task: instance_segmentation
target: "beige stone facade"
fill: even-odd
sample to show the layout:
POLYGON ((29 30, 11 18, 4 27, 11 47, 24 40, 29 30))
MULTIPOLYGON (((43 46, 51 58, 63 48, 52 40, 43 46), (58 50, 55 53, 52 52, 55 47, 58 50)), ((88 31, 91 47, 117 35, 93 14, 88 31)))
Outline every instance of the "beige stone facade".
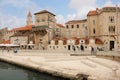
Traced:
POLYGON ((93 11, 90 11, 87 16, 87 24, 89 28, 89 36, 92 37, 99 37, 104 43, 105 49, 108 50, 116 50, 119 42, 120 42, 120 39, 118 38, 120 33, 120 8, 118 7, 104 7, 101 9, 97 9, 93 11))
POLYGON ((55 38, 63 38, 64 36, 65 31, 64 33, 64 31, 65 27, 61 24, 57 24, 55 28, 55 38))
POLYGON ((73 20, 66 22, 65 26, 66 25, 65 29, 64 33, 65 31, 65 36, 66 38, 70 38, 74 37, 81 38, 87 37, 88 33, 87 35, 87 20, 73 20))
POLYGON ((55 35, 55 31, 53 30, 55 30, 56 22, 55 15, 52 13, 46 10, 45 10, 35 13, 35 26, 33 28, 35 39, 36 50, 37 49, 47 49, 47 46, 50 40, 51 40, 55 37, 54 33, 55 35))

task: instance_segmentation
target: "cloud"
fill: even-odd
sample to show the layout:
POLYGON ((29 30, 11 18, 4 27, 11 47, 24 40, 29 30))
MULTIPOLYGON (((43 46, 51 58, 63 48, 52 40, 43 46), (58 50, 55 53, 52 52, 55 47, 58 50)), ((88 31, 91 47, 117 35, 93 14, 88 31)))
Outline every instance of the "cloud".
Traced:
POLYGON ((112 4, 114 3, 110 0, 107 0, 109 1, 105 2, 104 6, 115 6, 115 4, 112 4))
MULTIPOLYGON (((74 9, 76 11, 72 14, 68 14, 67 17, 63 17, 64 20, 67 21, 75 19, 83 19, 87 18, 87 13, 91 10, 95 10, 97 8, 101 8, 105 6, 115 6, 115 2, 114 4, 112 0, 106 0, 103 4, 99 3, 97 3, 97 0, 82 0, 84 1, 78 0, 70 0, 70 4, 69 2, 68 6, 70 9, 74 9)), ((120 5, 120 3, 116 3, 119 5, 120 5)))
POLYGON ((64 24, 65 20, 64 16, 60 14, 59 14, 56 16, 57 22, 58 23, 64 24))
POLYGON ((26 13, 28 13, 28 11, 31 11, 32 13, 41 8, 36 4, 38 3, 36 3, 31 0, 0 0, 0 28, 7 27, 10 29, 16 27, 18 27, 26 25, 26 19, 27 15, 26 13), (8 10, 6 13, 3 13, 5 9, 6 6, 12 7, 14 8, 12 9, 17 8, 18 12, 19 10, 20 12, 17 17, 17 13, 16 16, 13 14, 9 14, 9 12, 12 12, 8 10), (20 16, 22 17, 19 16, 20 14, 25 15, 26 15, 26 16, 20 16))
POLYGON ((0 13, 0 28, 8 27, 10 29, 17 27, 20 27, 25 25, 26 20, 23 18, 19 18, 15 16, 10 15, 6 15, 2 13, 0 13))
POLYGON ((78 0, 71 0, 69 4, 69 8, 71 9, 75 9, 76 11, 76 13, 74 13, 75 17, 74 15, 74 19, 81 19, 86 18, 86 16, 88 12, 89 11, 94 9, 99 5, 96 4, 96 0, 82 0, 84 1, 78 0))
POLYGON ((0 5, 0 7, 3 7, 7 5, 11 5, 12 6, 20 9, 29 10, 33 11, 39 8, 40 8, 36 3, 31 0, 1 0, 0 5))

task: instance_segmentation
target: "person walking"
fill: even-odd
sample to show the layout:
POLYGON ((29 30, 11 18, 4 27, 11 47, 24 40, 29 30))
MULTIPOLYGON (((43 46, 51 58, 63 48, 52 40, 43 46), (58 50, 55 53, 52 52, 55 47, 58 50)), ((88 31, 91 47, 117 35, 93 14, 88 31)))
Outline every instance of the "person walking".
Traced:
POLYGON ((95 54, 94 53, 94 49, 91 45, 91 55, 95 54))
POLYGON ((75 47, 76 46, 72 46, 74 52, 76 50, 75 47))

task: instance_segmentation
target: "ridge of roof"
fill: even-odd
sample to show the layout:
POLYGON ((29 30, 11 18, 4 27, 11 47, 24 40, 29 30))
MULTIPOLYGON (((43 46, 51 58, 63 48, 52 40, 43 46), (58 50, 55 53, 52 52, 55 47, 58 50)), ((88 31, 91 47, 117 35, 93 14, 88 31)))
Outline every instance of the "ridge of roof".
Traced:
POLYGON ((46 10, 44 10, 34 13, 34 15, 46 13, 52 14, 53 16, 57 16, 56 15, 46 10))

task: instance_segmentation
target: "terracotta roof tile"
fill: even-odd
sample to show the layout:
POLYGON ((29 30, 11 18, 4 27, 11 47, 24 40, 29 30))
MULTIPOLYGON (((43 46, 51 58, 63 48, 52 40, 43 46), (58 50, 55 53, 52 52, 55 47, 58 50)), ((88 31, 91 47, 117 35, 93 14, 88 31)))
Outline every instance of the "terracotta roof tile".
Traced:
POLYGON ((89 11, 87 15, 88 16, 98 15, 98 14, 97 10, 92 10, 94 11, 89 11))
POLYGON ((101 39, 97 38, 95 40, 95 44, 98 44, 103 45, 104 43, 101 39))
POLYGON ((32 30, 32 25, 28 25, 30 26, 26 26, 13 29, 16 31, 23 31, 28 30, 32 30))
POLYGON ((10 40, 6 40, 8 41, 5 41, 1 43, 0 44, 10 44, 10 40))
POLYGON ((63 28, 65 27, 61 24, 58 24, 56 25, 62 28, 63 28))

